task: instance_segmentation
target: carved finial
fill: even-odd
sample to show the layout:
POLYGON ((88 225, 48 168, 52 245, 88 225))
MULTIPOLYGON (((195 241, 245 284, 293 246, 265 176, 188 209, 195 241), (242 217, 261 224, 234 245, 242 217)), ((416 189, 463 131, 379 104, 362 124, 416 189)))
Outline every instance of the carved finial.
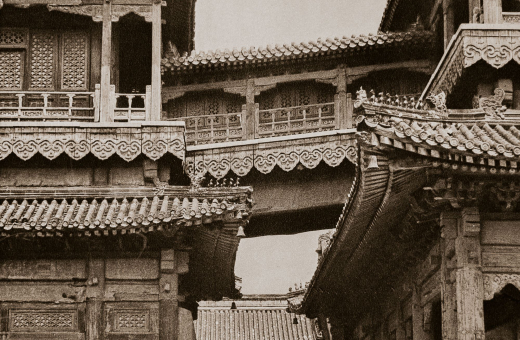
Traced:
POLYGON ((155 195, 157 196, 164 195, 164 192, 167 187, 168 183, 166 182, 161 182, 159 178, 157 177, 156 176, 153 180, 155 187, 153 190, 155 195))
POLYGON ((441 91, 440 93, 436 95, 430 94, 426 99, 430 100, 437 110, 442 112, 446 112, 447 109, 446 104, 446 95, 444 91, 441 91))
POLYGON ((361 87, 360 88, 356 93, 357 96, 354 105, 355 108, 359 108, 362 104, 363 103, 367 101, 367 95, 365 90, 361 87))
POLYGON ((478 108, 483 109, 486 113, 486 117, 494 119, 505 119, 504 112, 507 108, 501 104, 505 97, 505 93, 504 89, 500 88, 495 88, 493 96, 486 97, 482 97, 474 98, 473 104, 475 108, 477 98, 478 100, 478 108))
POLYGON ((376 97, 375 92, 372 88, 372 90, 370 90, 371 97, 370 98, 372 102, 375 102, 376 101, 376 97))
POLYGON ((482 12, 479 6, 477 6, 473 8, 473 23, 480 23, 481 17, 482 12))

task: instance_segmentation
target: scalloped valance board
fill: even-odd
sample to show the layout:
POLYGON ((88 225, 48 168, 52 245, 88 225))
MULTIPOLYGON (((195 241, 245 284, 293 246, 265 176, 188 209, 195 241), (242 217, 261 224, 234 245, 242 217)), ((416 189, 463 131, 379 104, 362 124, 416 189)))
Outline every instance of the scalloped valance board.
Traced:
POLYGON ((167 153, 171 154, 184 161, 185 151, 184 131, 175 126, 151 127, 108 128, 86 127, 65 127, 61 128, 55 127, 24 128, 12 127, 0 128, 0 161, 13 153, 23 160, 28 160, 38 153, 51 161, 63 153, 75 160, 81 159, 90 153, 99 159, 105 160, 115 154, 128 162, 143 154, 153 160, 157 160, 167 153))
POLYGON ((482 60, 494 68, 498 69, 513 61, 520 65, 520 31, 506 28, 498 30, 489 28, 481 24, 465 24, 461 26, 458 38, 454 40, 450 43, 450 49, 443 58, 442 65, 435 73, 431 85, 427 87, 423 95, 432 93, 436 94, 443 91, 448 95, 457 83, 462 74, 463 70, 470 67, 479 61, 482 60))
POLYGON ((357 148, 355 139, 347 139, 337 138, 311 143, 307 141, 297 140, 290 141, 274 146, 263 145, 260 147, 238 150, 228 148, 224 149, 209 150, 205 152, 188 154, 186 158, 188 169, 194 169, 197 174, 209 174, 218 179, 225 177, 230 171, 241 177, 246 175, 254 168, 264 174, 270 173, 276 166, 285 171, 291 171, 299 164, 309 169, 314 169, 321 161, 334 168, 347 159, 353 164, 357 164, 357 148))

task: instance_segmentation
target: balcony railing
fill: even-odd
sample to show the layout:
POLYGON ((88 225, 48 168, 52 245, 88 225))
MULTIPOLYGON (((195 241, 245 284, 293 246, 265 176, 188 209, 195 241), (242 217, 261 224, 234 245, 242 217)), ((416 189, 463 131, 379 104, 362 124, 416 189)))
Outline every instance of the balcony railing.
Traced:
POLYGON ((111 86, 111 95, 115 121, 131 121, 140 120, 144 121, 149 116, 151 93, 151 86, 146 86, 146 94, 133 93, 127 94, 119 93, 115 93, 115 86, 111 86))
POLYGON ((336 129, 336 121, 334 108, 335 102, 330 103, 324 103, 266 110, 258 110, 256 121, 255 138, 261 138, 282 135, 297 134, 331 130, 336 129))
POLYGON ((240 140, 244 139, 245 135, 245 129, 244 125, 246 112, 244 107, 243 112, 198 116, 184 117, 179 119, 185 121, 186 127, 186 139, 188 144, 202 144, 226 142, 240 140))
POLYGON ((25 91, 0 91, 0 119, 17 120, 32 120, 36 119, 40 120, 95 120, 99 115, 99 89, 94 92, 47 92, 25 91))
MULTIPOLYGON (((94 92, 61 92, 51 91, 47 92, 29 91, 0 91, 0 120, 16 120, 69 121, 100 121, 100 105, 101 97, 100 88, 97 84, 94 92)), ((110 107, 107 113, 117 121, 144 121, 149 117, 151 90, 150 85, 144 94, 135 93, 127 94, 115 92, 115 86, 112 86, 110 92, 110 107)))

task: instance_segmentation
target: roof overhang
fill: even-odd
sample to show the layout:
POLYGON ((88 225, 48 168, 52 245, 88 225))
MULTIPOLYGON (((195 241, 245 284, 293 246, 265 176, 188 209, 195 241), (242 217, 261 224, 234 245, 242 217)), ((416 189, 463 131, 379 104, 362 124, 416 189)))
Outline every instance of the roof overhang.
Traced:
POLYGON ((446 95, 450 94, 467 68, 482 60, 493 67, 498 69, 504 66, 512 60, 520 65, 520 24, 462 24, 451 40, 443 56, 421 96, 422 100, 430 94, 437 94, 443 91, 446 95))

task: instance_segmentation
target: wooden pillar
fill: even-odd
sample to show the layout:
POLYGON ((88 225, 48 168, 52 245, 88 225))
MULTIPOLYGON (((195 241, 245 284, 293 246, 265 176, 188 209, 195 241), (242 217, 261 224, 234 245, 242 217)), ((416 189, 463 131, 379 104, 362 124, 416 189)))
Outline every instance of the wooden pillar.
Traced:
POLYGON ((159 290, 159 325, 160 329, 159 340, 178 340, 178 303, 177 299, 178 295, 178 278, 176 268, 175 254, 173 249, 161 250, 159 290))
POLYGON ((341 67, 338 71, 337 79, 336 80, 337 84, 337 88, 335 98, 335 108, 337 120, 337 128, 342 129, 352 128, 352 112, 349 112, 348 108, 347 95, 347 82, 346 71, 344 67, 341 67))
POLYGON ((105 267, 103 259, 89 259, 88 266, 88 278, 86 292, 86 340, 95 340, 103 338, 103 331, 105 328, 103 322, 103 304, 105 285, 105 267))
POLYGON ((443 340, 483 340, 485 335, 483 305, 483 283, 481 267, 480 234, 480 216, 477 208, 464 208, 460 211, 443 213, 441 217, 442 233, 442 253, 441 280, 443 340))
POLYGON ((412 295, 412 318, 413 340, 433 340, 432 334, 428 331, 431 331, 425 327, 424 309, 421 304, 421 294, 420 287, 414 285, 412 295))
POLYGON ((112 24, 111 20, 112 4, 111 0, 105 0, 103 3, 103 16, 102 35, 101 58, 101 91, 100 120, 102 122, 113 122, 114 118, 111 109, 110 87, 111 83, 111 65, 112 43, 112 24))
POLYGON ((245 140, 251 140, 255 138, 255 128, 256 124, 255 123, 258 118, 256 115, 255 92, 255 86, 254 79, 248 79, 246 87, 246 106, 245 129, 245 140))
POLYGON ((152 89, 151 108, 149 120, 154 121, 160 121, 162 108, 161 107, 161 60, 162 49, 161 44, 162 36, 161 4, 161 0, 154 0, 152 6, 152 73, 151 85, 152 89))
POLYGON ((453 4, 453 0, 443 0, 443 8, 444 30, 444 49, 446 49, 451 39, 455 33, 454 13, 453 4))
POLYGON ((480 17, 481 8, 480 5, 480 0, 468 0, 468 4, 469 14, 468 12, 469 18, 469 22, 472 23, 478 23, 481 21, 476 21, 475 19, 480 17))
POLYGON ((487 24, 497 24, 502 22, 502 0, 483 0, 483 22, 487 24))

